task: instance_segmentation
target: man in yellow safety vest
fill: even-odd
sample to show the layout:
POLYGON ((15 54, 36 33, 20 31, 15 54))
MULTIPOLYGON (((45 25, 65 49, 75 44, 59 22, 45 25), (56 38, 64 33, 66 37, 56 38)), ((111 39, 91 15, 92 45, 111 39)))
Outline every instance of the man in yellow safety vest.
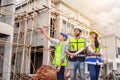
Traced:
MULTIPOLYGON (((73 57, 69 57, 68 59, 70 62, 70 80, 76 80, 76 73, 78 68, 79 76, 79 80, 85 80, 85 59, 86 53, 85 55, 86 52, 85 50, 83 51, 75 56, 76 57, 71 58, 73 57)), ((82 31, 80 26, 78 26, 74 28, 74 36, 72 39, 71 37, 68 44, 69 46, 69 50, 65 52, 69 53, 76 54, 74 53, 81 49, 85 47, 86 50, 87 50, 87 47, 84 46, 86 45, 86 40, 84 38, 80 37, 81 33, 82 33, 82 31)))

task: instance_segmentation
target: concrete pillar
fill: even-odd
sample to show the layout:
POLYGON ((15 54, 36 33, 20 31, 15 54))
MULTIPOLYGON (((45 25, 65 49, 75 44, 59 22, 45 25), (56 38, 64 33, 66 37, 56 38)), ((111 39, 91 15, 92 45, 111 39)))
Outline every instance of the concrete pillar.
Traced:
MULTIPOLYGON (((3 68, 3 77, 2 75, 3 79, 8 80, 10 80, 11 69, 11 65, 12 51, 12 44, 11 44, 6 43, 4 47, 4 55, 3 68)), ((13 39, 13 38, 12 34, 11 36, 6 37, 6 41, 10 41, 8 42, 12 43, 13 39)))
MULTIPOLYGON (((43 43, 43 49, 44 47, 43 54, 43 64, 51 65, 50 64, 50 43, 44 36, 43 43)), ((45 19, 46 19, 46 21, 45 25, 51 26, 50 25, 51 12, 52 11, 48 10, 46 11, 46 15, 47 15, 45 19)), ((46 0, 46 5, 51 6, 51 0, 46 0)), ((50 28, 46 28, 45 30, 48 35, 50 36, 50 28)))
MULTIPOLYGON (((43 42, 44 46, 43 55, 43 64, 45 64, 49 65, 50 63, 50 53, 49 49, 50 43, 44 36, 43 42)), ((49 33, 49 30, 48 31, 49 33)), ((49 35, 49 34, 48 33, 48 35, 49 35)))
MULTIPOLYGON (((24 60, 25 58, 24 63, 24 73, 29 74, 30 72, 30 65, 26 63, 28 63, 29 56, 28 58, 29 55, 26 53, 25 52, 25 56, 24 60), (29 65, 29 70, 28 68, 29 65)), ((31 58, 31 57, 30 56, 30 58, 31 58)), ((30 62, 31 64, 31 61, 30 62)))
POLYGON ((109 65, 109 63, 106 64, 107 66, 106 70, 107 69, 106 71, 108 72, 105 73, 109 74, 110 70, 109 65))
MULTIPOLYGON (((27 63, 28 61, 28 59, 29 57, 27 48, 25 48, 24 52, 24 56, 23 58, 23 53, 21 53, 20 57, 21 55, 21 59, 19 60, 21 60, 21 64, 23 64, 22 66, 20 65, 21 68, 20 69, 21 74, 28 73, 30 70, 31 69, 27 66, 31 65, 27 63), (23 63, 22 62, 23 59, 23 63)), ((31 60, 29 60, 30 62, 31 64, 31 60)), ((31 58, 31 57, 30 56, 30 58, 31 58)), ((19 62, 19 64, 20 64, 20 63, 19 62)))
POLYGON ((116 59, 113 59, 113 70, 117 70, 117 64, 116 59))

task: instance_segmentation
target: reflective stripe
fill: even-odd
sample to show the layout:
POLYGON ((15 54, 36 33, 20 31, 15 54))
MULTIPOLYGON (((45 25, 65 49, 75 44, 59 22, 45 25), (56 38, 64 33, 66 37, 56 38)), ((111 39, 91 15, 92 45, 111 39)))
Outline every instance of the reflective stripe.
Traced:
POLYGON ((90 64, 97 65, 95 64, 99 65, 102 65, 102 63, 92 62, 87 62, 85 63, 90 64))
POLYGON ((102 62, 102 58, 86 58, 86 61, 96 62, 98 60, 100 62, 102 62))
POLYGON ((92 64, 97 63, 102 63, 102 58, 101 57, 91 56, 86 56, 86 62, 89 63, 94 63, 92 64))
MULTIPOLYGON (((96 56, 88 56, 85 58, 96 58, 96 56)), ((102 58, 98 56, 97 56, 97 58, 102 58)))
POLYGON ((82 55, 77 55, 77 57, 85 57, 87 55, 80 54, 82 55))

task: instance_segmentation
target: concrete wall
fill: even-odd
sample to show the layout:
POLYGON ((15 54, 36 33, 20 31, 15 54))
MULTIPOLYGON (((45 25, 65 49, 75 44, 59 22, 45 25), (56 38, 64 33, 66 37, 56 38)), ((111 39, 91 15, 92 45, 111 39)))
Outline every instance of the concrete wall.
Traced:
POLYGON ((75 19, 80 21, 82 23, 87 24, 85 25, 90 26, 90 24, 92 20, 91 20, 86 16, 83 14, 81 13, 83 12, 79 12, 81 11, 77 8, 79 7, 75 7, 80 5, 78 4, 80 3, 75 2, 77 1, 69 0, 54 0, 59 2, 60 1, 61 1, 61 3, 65 5, 64 7, 63 5, 63 9, 60 9, 65 13, 67 13, 65 14, 75 19), (64 9, 65 6, 69 7, 69 8, 64 9), (76 3, 78 5, 74 6, 76 3))
POLYGON ((110 35, 102 38, 101 39, 103 47, 103 57, 106 58, 116 58, 116 47, 115 40, 115 36, 110 35))
POLYGON ((12 4, 14 4, 9 6, 3 7, 1 9, 1 14, 6 15, 4 16, 0 16, 0 21, 3 22, 4 22, 13 26, 14 24, 14 19, 15 5, 15 0, 1 0, 2 2, 1 3, 1 7, 3 5, 12 4))
POLYGON ((120 47, 120 41, 119 37, 115 36, 117 35, 112 34, 110 35, 108 35, 99 39, 101 40, 103 47, 102 45, 103 49, 103 54, 104 52, 103 57, 106 58, 118 58, 120 55, 118 55, 118 51, 117 48, 120 47))

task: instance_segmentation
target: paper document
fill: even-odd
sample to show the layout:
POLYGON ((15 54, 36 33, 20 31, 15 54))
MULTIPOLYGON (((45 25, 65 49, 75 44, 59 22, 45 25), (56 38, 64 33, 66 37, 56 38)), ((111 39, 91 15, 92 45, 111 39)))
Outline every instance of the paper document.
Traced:
MULTIPOLYGON (((93 48, 92 48, 90 43, 89 43, 85 46, 87 46, 89 51, 92 53, 94 52, 93 48)), ((76 55, 82 52, 83 50, 84 52, 84 48, 83 48, 79 50, 74 54, 76 55)), ((71 57, 72 59, 72 56, 71 57)))

